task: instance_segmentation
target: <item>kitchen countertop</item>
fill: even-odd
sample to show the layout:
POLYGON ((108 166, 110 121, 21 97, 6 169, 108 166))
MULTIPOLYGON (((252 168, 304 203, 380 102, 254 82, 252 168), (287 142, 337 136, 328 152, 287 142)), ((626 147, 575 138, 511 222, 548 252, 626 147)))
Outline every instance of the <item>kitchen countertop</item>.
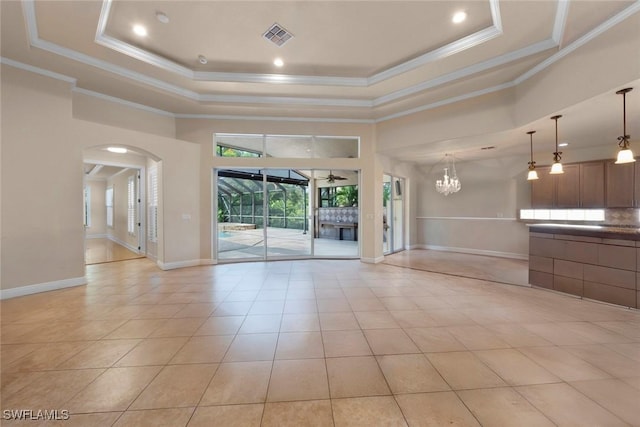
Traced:
POLYGON ((599 225, 583 225, 565 224, 543 223, 527 224, 531 232, 572 235, 612 239, 631 240, 640 240, 640 228, 633 226, 599 225))

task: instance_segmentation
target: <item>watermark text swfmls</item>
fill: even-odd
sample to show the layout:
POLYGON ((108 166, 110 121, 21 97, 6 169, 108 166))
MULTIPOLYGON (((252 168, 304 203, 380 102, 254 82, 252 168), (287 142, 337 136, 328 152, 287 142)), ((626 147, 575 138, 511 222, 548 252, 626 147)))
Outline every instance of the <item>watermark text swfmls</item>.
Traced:
POLYGON ((65 409, 58 410, 58 409, 53 410, 41 409, 36 410, 30 409, 5 409, 2 413, 2 418, 5 420, 30 420, 34 421, 39 420, 49 421, 64 420, 68 420, 70 417, 69 411, 65 409))

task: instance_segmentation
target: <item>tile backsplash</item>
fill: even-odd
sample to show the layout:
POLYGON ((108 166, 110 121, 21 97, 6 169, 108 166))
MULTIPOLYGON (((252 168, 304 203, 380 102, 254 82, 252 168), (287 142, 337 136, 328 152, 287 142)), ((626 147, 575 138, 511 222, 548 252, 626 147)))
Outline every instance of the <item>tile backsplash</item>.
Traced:
POLYGON ((640 222, 638 213, 638 209, 628 208, 610 208, 605 210, 605 219, 604 223, 608 225, 633 225, 640 226, 640 222))

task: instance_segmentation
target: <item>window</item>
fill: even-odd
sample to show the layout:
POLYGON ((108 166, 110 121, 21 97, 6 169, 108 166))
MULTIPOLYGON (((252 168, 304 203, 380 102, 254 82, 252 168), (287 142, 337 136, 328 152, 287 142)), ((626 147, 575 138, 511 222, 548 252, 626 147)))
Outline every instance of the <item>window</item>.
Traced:
POLYGON ((358 137, 336 136, 290 135, 242 134, 231 134, 217 133, 214 139, 214 145, 215 155, 219 157, 252 157, 256 158, 263 157, 290 158, 314 158, 333 159, 338 158, 349 159, 358 158, 360 141, 358 137))
POLYGON ((348 185, 350 186, 326 187, 322 187, 318 188, 318 207, 349 207, 356 206, 358 201, 358 185, 348 185))
POLYGON ((84 189, 84 226, 86 227, 90 227, 91 225, 91 189, 89 186, 85 186, 84 189))
POLYGON ((113 204, 114 196, 114 190, 112 186, 111 186, 106 189, 105 205, 106 203, 106 221, 108 227, 113 228, 114 224, 114 208, 113 204))
POLYGON ((136 198, 135 183, 135 176, 133 175, 128 178, 127 191, 128 208, 127 211, 127 230, 129 235, 135 235, 135 202, 136 198))
POLYGON ((156 166, 149 167, 149 180, 148 203, 148 240, 151 242, 157 242, 158 230, 158 172, 156 166))

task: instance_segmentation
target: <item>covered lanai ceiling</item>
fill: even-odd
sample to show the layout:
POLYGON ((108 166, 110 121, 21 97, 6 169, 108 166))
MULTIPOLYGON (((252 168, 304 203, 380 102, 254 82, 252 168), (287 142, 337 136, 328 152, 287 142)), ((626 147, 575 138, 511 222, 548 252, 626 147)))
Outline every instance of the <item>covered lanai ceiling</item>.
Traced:
MULTIPOLYGON (((77 92, 111 97, 159 110, 174 117, 280 117, 375 123, 416 109, 447 105, 516 86, 555 61, 639 12, 640 1, 553 1, 497 0, 397 1, 123 1, 107 0, 63 1, 2 1, 2 62, 23 68, 36 67, 73 83, 77 92), (292 37, 279 46, 263 37, 275 23, 292 37), (462 23, 452 23, 453 14, 463 11, 467 17, 462 23), (145 27, 147 36, 139 36, 132 31, 137 24, 145 27), (275 58, 282 58, 283 67, 274 66, 275 58)), ((402 149, 387 154, 410 160, 427 159, 434 148, 414 148, 404 155, 402 149)), ((468 141, 469 149, 499 143, 501 134, 468 141)), ((599 117, 608 101, 583 106, 587 117, 599 117)), ((604 119, 588 124, 598 128, 604 127, 604 119)))

